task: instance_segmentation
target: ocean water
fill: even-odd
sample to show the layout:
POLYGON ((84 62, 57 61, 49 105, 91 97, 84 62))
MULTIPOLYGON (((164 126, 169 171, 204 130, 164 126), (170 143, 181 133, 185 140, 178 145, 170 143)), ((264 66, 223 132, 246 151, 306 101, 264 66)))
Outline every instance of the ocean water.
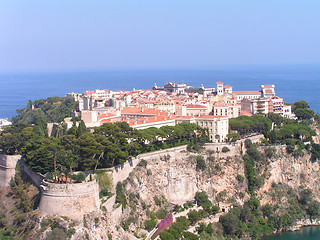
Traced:
POLYGON ((198 87, 202 84, 206 87, 215 87, 217 81, 221 81, 232 86, 234 91, 245 90, 260 90, 260 84, 275 84, 276 88, 276 94, 284 99, 285 102, 293 102, 301 100, 307 101, 316 112, 320 112, 320 66, 277 66, 271 67, 223 68, 219 69, 201 70, 147 70, 125 71, 94 71, 31 73, 0 73, 0 118, 10 118, 16 114, 16 109, 25 108, 28 100, 34 100, 51 96, 63 96, 70 91, 82 93, 86 90, 103 89, 118 90, 147 89, 151 89, 155 83, 160 87, 166 82, 172 81, 198 87))
POLYGON ((298 231, 292 232, 285 232, 277 234, 263 238, 263 240, 319 240, 320 238, 320 226, 311 226, 309 227, 305 227, 298 231))

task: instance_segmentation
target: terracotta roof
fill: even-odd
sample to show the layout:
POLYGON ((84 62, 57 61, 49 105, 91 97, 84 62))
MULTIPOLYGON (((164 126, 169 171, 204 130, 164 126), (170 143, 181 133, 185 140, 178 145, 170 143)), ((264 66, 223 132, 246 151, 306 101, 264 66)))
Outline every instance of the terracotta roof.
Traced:
POLYGON ((172 120, 176 119, 175 118, 173 115, 169 116, 159 115, 161 116, 151 117, 146 117, 135 119, 130 119, 122 120, 123 122, 127 122, 129 125, 130 126, 145 124, 147 124, 161 122, 172 120))
POLYGON ((155 115, 166 115, 169 114, 165 111, 163 111, 156 109, 153 108, 147 109, 132 107, 126 107, 122 109, 121 113, 124 114, 136 114, 155 115))
POLYGON ((231 86, 227 85, 225 85, 224 88, 233 88, 231 86))
POLYGON ((264 91, 266 92, 264 93, 268 94, 272 94, 273 92, 273 91, 268 89, 264 91))
POLYGON ((242 110, 241 113, 241 115, 248 116, 252 116, 253 114, 247 112, 242 110))
POLYGON ((269 88, 273 88, 275 86, 273 85, 261 85, 264 87, 269 88))
POLYGON ((219 81, 217 82, 215 83, 217 84, 224 84, 220 81, 219 81))
POLYGON ((188 104, 187 103, 186 108, 205 108, 206 110, 207 107, 202 105, 192 104, 188 104))
POLYGON ((94 91, 87 91, 83 94, 86 95, 94 93, 94 91))
POLYGON ((97 120, 103 119, 104 118, 108 118, 116 116, 115 114, 109 113, 104 113, 106 114, 101 114, 97 116, 97 120))
POLYGON ((215 102, 213 105, 213 106, 218 107, 226 107, 229 106, 225 103, 221 102, 215 102))

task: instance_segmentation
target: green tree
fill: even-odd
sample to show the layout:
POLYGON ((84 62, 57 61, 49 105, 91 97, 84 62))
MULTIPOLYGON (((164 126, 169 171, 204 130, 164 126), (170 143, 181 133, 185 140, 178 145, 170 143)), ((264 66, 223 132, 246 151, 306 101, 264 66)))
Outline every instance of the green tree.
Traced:
POLYGON ((83 134, 87 132, 85 124, 83 120, 81 120, 78 126, 77 131, 77 136, 78 138, 83 135, 83 134))
POLYGON ((172 234, 167 231, 163 231, 165 232, 161 232, 160 235, 159 234, 161 240, 176 240, 172 234))
POLYGON ((192 225, 194 224, 200 219, 199 212, 195 210, 191 210, 188 214, 188 218, 192 225))
POLYGON ((308 206, 308 213, 312 219, 314 217, 319 217, 320 215, 320 203, 318 201, 314 200, 310 202, 308 206))
POLYGON ((208 196, 206 192, 204 191, 200 192, 197 192, 195 196, 196 203, 200 206, 202 206, 204 208, 212 206, 212 204, 210 200, 209 201, 208 196))
POLYGON ((300 191, 299 198, 299 202, 303 205, 307 206, 307 204, 311 201, 312 197, 312 190, 310 189, 304 189, 300 191))
POLYGON ((238 229, 240 223, 238 217, 231 212, 230 212, 226 214, 221 216, 219 219, 219 220, 221 223, 225 232, 228 234, 233 235, 235 235, 238 229))

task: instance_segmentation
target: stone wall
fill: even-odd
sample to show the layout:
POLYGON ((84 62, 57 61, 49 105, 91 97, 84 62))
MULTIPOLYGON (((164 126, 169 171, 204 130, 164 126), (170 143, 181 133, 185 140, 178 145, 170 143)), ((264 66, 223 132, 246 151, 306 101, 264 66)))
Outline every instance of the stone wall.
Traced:
POLYGON ((9 187, 10 185, 11 179, 14 177, 15 173, 15 168, 17 163, 21 158, 21 156, 19 155, 8 155, 0 154, 0 187, 5 188, 9 187))
POLYGON ((175 157, 176 154, 181 152, 182 151, 186 151, 187 146, 186 145, 173 148, 157 151, 138 155, 136 158, 132 158, 128 160, 128 161, 113 168, 112 167, 113 187, 114 192, 115 190, 116 184, 123 181, 127 179, 129 175, 132 171, 139 163, 142 159, 147 160, 153 159, 156 158, 160 158, 168 155, 171 157, 175 157))
POLYGON ((45 177, 38 174, 30 169, 26 163, 21 159, 19 162, 21 171, 23 175, 29 179, 35 186, 39 188, 42 182, 42 181, 45 177))
POLYGON ((67 184, 63 184, 45 183, 41 187, 41 198, 39 208, 42 211, 48 214, 54 214, 67 217, 72 219, 82 221, 84 215, 91 212, 97 212, 100 206, 99 203, 99 189, 98 184, 95 180, 90 182, 80 183, 67 184))

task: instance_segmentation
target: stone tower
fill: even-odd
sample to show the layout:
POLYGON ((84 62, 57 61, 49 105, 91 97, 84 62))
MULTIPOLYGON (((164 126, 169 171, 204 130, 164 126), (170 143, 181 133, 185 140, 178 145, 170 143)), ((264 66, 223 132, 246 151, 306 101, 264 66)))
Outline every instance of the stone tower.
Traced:
POLYGON ((220 81, 219 80, 216 84, 216 89, 217 95, 222 96, 224 92, 223 89, 223 83, 220 81))

